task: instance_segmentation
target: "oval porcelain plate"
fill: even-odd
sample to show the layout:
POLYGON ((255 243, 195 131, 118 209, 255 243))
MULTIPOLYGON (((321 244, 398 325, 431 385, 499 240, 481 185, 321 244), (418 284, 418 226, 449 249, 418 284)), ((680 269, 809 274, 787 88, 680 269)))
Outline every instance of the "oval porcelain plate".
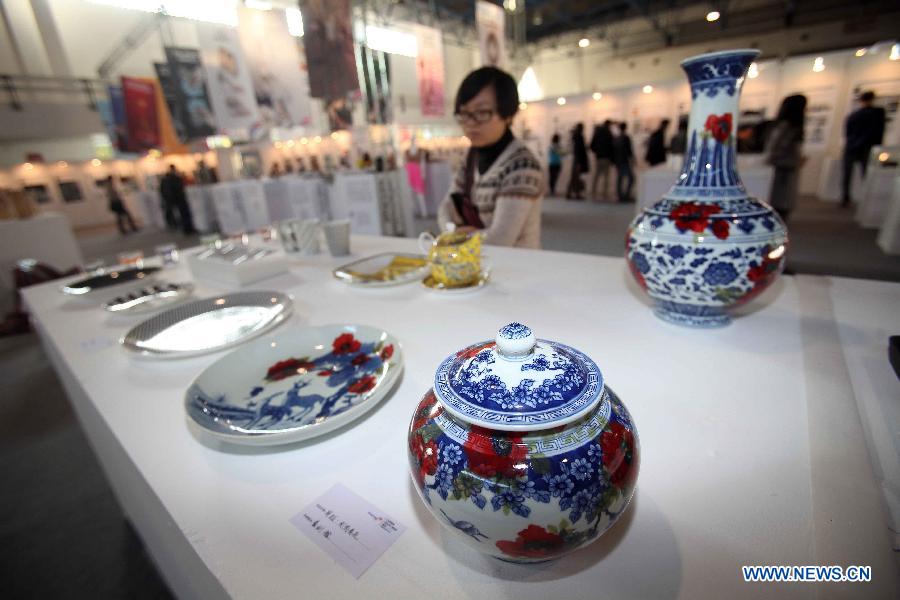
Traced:
POLYGON ((195 301, 174 307, 144 321, 133 328, 125 335, 121 342, 125 348, 143 356, 161 358, 177 358, 194 356, 225 349, 257 336, 281 323, 292 312, 292 301, 287 295, 272 290, 234 293, 195 301))
POLYGON ((216 438, 238 444, 263 446, 291 443, 322 435, 360 417, 377 405, 390 391, 402 371, 403 363, 399 341, 384 330, 362 325, 327 325, 316 327, 291 328, 278 334, 261 337, 221 358, 197 377, 186 394, 185 405, 189 421, 216 438))

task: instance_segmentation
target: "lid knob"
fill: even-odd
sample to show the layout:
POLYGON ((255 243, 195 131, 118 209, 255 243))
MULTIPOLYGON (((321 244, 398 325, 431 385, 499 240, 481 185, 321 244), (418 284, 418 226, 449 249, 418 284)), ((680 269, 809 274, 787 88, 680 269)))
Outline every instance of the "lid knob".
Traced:
POLYGON ((523 359, 531 355, 536 344, 536 338, 533 332, 529 327, 517 322, 513 322, 501 328, 496 337, 496 347, 500 356, 508 359, 517 360, 523 359))

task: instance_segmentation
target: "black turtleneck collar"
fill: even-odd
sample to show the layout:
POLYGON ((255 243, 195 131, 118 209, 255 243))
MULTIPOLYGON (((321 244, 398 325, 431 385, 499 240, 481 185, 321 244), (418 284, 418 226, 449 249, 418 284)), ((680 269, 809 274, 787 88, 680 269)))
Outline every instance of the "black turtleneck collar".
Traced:
POLYGON ((497 158, 506 148, 514 138, 511 131, 508 127, 503 136, 494 144, 476 149, 477 155, 477 166, 479 174, 483 174, 487 171, 497 158))

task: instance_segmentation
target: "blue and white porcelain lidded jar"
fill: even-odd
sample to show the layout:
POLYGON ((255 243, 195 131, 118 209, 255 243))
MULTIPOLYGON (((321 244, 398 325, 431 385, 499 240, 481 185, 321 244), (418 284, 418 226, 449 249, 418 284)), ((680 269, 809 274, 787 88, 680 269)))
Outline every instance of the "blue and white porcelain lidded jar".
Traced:
POLYGON ((665 320, 686 326, 713 327, 730 323, 727 311, 754 298, 772 283, 783 268, 788 240, 786 225, 770 206, 749 196, 735 168, 737 118, 740 90, 749 65, 760 53, 756 50, 734 50, 697 56, 681 62, 691 85, 692 103, 684 163, 677 182, 662 199, 641 212, 630 225, 626 239, 626 258, 633 276, 654 301, 656 314, 665 320))
POLYGON ((501 328, 495 339, 474 344, 446 358, 435 373, 434 387, 427 392, 414 413, 407 438, 412 478, 426 506, 449 531, 474 549, 508 561, 529 563, 551 560, 592 542, 611 526, 627 507, 635 488, 640 459, 638 435, 628 411, 615 394, 605 386, 599 367, 584 353, 558 342, 535 338, 531 329, 516 322, 501 328))

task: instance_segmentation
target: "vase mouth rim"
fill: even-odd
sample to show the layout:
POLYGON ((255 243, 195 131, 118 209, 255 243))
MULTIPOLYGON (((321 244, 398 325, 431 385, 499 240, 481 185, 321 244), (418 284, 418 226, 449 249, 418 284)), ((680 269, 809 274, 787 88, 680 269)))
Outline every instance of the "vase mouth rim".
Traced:
POLYGON ((731 55, 745 55, 757 57, 761 54, 760 50, 753 48, 743 48, 739 49, 733 49, 706 53, 689 57, 681 61, 680 66, 684 66, 709 59, 715 57, 719 57, 731 55))

